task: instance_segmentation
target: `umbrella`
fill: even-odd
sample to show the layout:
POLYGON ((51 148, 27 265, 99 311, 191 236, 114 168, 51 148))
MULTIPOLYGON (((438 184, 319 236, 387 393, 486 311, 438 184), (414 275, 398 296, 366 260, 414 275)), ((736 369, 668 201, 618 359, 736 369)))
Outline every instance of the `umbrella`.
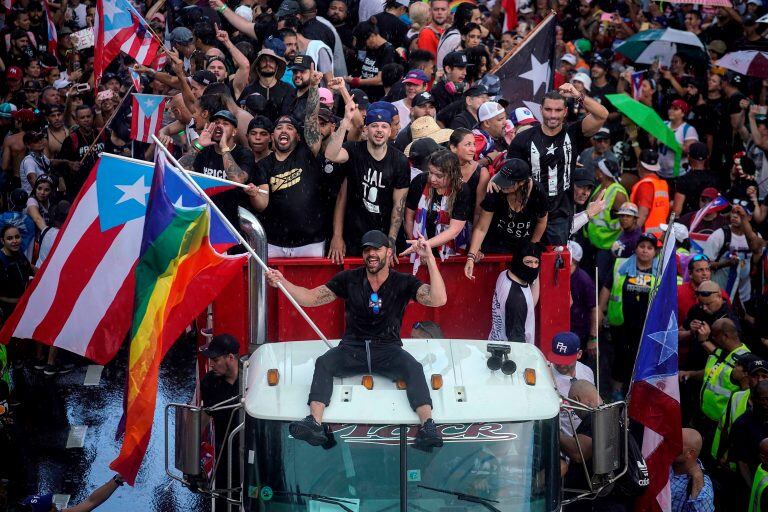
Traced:
POLYGON ((753 51, 738 51, 725 54, 716 63, 717 66, 738 72, 740 74, 764 79, 768 79, 768 53, 759 51, 753 51))
POLYGON ((723 7, 732 7, 732 4, 730 0, 676 0, 672 3, 679 4, 694 4, 710 6, 723 7))
POLYGON ((634 62, 644 64, 651 64, 657 60, 663 65, 669 66, 673 55, 678 52, 685 53, 690 56, 697 56, 706 59, 707 55, 703 42, 694 34, 689 32, 673 29, 653 29, 640 32, 632 36, 617 47, 616 51, 634 62))
POLYGON ((616 108, 636 124, 669 148, 675 153, 674 176, 678 176, 679 172, 680 161, 682 154, 682 147, 677 141, 674 133, 664 122, 660 117, 655 110, 633 99, 627 94, 622 93, 620 94, 609 94, 605 96, 616 108))

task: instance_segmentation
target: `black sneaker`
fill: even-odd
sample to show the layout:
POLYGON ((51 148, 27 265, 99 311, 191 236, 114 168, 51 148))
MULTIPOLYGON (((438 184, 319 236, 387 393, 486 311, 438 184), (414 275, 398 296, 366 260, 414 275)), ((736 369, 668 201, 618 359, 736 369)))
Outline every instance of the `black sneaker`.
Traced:
POLYGON ((58 374, 60 371, 60 367, 56 365, 46 365, 43 371, 44 375, 50 376, 58 374))
POLYGON ((48 366, 46 362, 44 361, 37 361, 33 364, 33 368, 36 370, 43 370, 48 366))
POLYGON ((320 446, 327 442, 327 438, 323 426, 316 421, 313 416, 309 415, 302 420, 291 422, 289 425, 289 433, 296 439, 302 440, 313 446, 320 446))
POLYGON ((431 448, 442 447, 443 445, 443 440, 437 430, 435 422, 431 419, 426 420, 424 424, 419 427, 416 438, 415 445, 416 448, 424 450, 431 450, 431 448))

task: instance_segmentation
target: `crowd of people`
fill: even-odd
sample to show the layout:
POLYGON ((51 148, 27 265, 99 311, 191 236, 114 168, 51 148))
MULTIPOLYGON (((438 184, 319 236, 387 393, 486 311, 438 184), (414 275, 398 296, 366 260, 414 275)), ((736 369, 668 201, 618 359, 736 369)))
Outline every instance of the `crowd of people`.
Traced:
MULTIPOLYGON (((166 47, 154 66, 139 65, 123 54, 109 64, 99 83, 94 82, 94 47, 83 34, 92 33, 96 11, 94 0, 13 0, 0 31, 0 136, 2 143, 0 182, 0 323, 10 315, 33 275, 43 264, 75 198, 102 152, 153 161, 156 147, 131 139, 131 94, 138 84, 144 92, 169 97, 158 137, 187 169, 246 185, 215 196, 216 203, 235 226, 238 206, 251 209, 266 229, 269 257, 327 257, 337 263, 363 254, 362 235, 376 229, 386 235, 392 264, 411 262, 415 271, 426 259, 406 241, 423 237, 436 258, 464 257, 467 280, 487 253, 512 255, 508 270, 499 274, 492 300, 490 340, 535 341, 534 309, 539 298, 538 271, 544 246, 567 246, 571 257, 571 332, 553 340, 553 368, 560 393, 567 397, 574 381, 593 381, 597 364, 610 365, 610 379, 601 398, 584 382, 572 387, 585 404, 626 396, 651 292, 658 281, 660 239, 668 232, 677 242, 679 355, 684 451, 671 469, 674 510, 713 510, 718 502, 733 510, 768 510, 768 386, 768 312, 765 239, 768 232, 768 81, 719 67, 717 60, 734 50, 768 50, 763 0, 738 1, 731 8, 632 0, 518 0, 514 27, 502 0, 206 0, 131 1, 166 47), (537 110, 507 103, 494 70, 550 12, 557 23, 551 86, 537 110), (697 37, 706 51, 685 49, 641 65, 616 50, 622 42, 644 30, 679 29, 697 37), (605 97, 622 91, 657 112, 682 149, 680 161, 660 133, 648 133, 605 97), (49 24, 57 34, 56 52, 49 52, 49 24), (597 362, 597 336, 607 348, 597 362)), ((73 369, 56 351, 39 349, 29 357, 34 368, 51 376, 73 369)), ((13 401, 11 367, 16 363, 0 345, 0 403, 13 401)), ((588 435, 588 421, 580 432, 562 424, 565 456, 575 435, 588 435)), ((582 506, 603 511, 617 504, 597 500, 582 506)))

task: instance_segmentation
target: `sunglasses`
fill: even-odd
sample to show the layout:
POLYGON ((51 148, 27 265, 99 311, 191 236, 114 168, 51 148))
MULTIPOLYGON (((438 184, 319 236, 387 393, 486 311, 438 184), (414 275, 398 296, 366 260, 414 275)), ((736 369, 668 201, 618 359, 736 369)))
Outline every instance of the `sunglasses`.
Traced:
POLYGON ((374 314, 379 314, 381 310, 382 303, 377 293, 373 292, 375 293, 371 293, 370 298, 369 306, 374 314))
POLYGON ((710 291, 696 291, 695 294, 696 296, 701 297, 708 297, 712 295, 713 294, 717 293, 718 292, 710 291))
POLYGON ((695 262, 702 261, 710 262, 711 261, 709 257, 707 255, 703 254, 697 254, 691 258, 691 262, 695 262))

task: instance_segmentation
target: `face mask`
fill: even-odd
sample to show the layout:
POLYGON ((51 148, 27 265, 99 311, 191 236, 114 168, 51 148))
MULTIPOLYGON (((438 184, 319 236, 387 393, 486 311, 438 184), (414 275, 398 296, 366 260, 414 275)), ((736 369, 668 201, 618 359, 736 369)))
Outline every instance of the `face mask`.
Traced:
POLYGON ((538 277, 539 273, 539 267, 533 268, 526 265, 520 260, 514 260, 510 265, 510 269, 512 273, 525 282, 530 284, 538 277))

